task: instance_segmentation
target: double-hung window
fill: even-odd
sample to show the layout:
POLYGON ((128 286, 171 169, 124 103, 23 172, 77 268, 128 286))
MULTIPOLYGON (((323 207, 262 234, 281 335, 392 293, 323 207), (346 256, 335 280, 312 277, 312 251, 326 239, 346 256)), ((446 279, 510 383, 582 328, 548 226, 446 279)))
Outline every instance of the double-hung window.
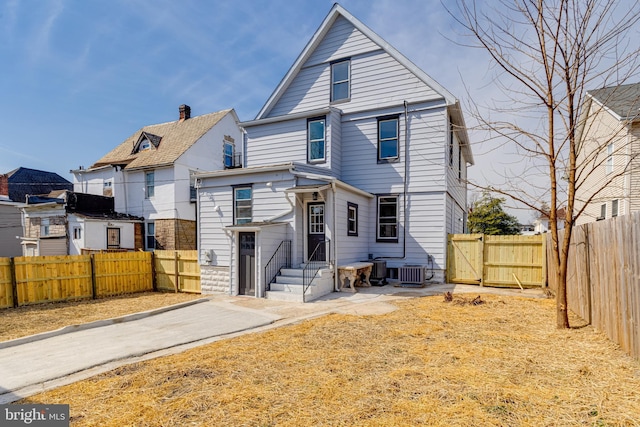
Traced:
POLYGON ((382 242, 398 242, 398 196, 389 195, 387 196, 378 196, 377 217, 377 241, 382 242))
POLYGON ((348 220, 347 227, 348 225, 347 232, 347 236, 358 236, 358 205, 350 202, 348 202, 347 211, 347 222, 348 220))
POLYGON ((607 146, 607 150, 606 169, 606 173, 608 174, 613 172, 614 164, 614 159, 613 155, 614 151, 614 144, 612 143, 607 146))
POLYGON ((150 198, 154 197, 155 191, 155 175, 153 171, 149 172, 145 172, 145 196, 146 198, 150 198))
POLYGON ((234 163, 234 145, 230 143, 226 142, 224 144, 224 167, 227 168, 232 168, 235 166, 234 163))
POLYGON ((349 100, 350 96, 350 60, 341 60, 343 61, 336 62, 331 65, 331 101, 349 100))
POLYGON ((383 118, 378 120, 378 162, 384 162, 394 161, 399 158, 398 127, 398 117, 394 117, 392 118, 383 118))
POLYGON ((252 187, 236 187, 234 190, 234 216, 236 225, 248 223, 252 221, 252 187))
POLYGON ((155 222, 151 221, 146 223, 146 239, 145 246, 146 250, 150 250, 151 251, 157 248, 157 243, 155 235, 155 222))
POLYGON ((602 220, 606 218, 606 202, 605 204, 601 204, 600 209, 600 216, 596 219, 598 220, 602 220))
POLYGON ((307 133, 308 145, 307 149, 308 153, 308 162, 313 163, 325 161, 325 118, 317 118, 315 119, 309 119, 308 124, 307 133))
POLYGON ((613 200, 612 201, 612 210, 611 215, 612 217, 616 217, 618 216, 619 200, 617 199, 613 200))

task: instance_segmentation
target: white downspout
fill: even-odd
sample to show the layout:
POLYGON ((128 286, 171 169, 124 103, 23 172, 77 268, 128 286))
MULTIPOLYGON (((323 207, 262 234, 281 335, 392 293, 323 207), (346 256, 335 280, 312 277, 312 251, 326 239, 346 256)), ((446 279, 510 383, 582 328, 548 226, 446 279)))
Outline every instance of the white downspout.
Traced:
POLYGON ((338 257, 337 240, 336 217, 337 213, 336 200, 337 193, 335 180, 331 181, 331 185, 333 196, 333 231, 332 235, 333 239, 333 267, 334 291, 338 291, 338 276, 337 263, 338 257))

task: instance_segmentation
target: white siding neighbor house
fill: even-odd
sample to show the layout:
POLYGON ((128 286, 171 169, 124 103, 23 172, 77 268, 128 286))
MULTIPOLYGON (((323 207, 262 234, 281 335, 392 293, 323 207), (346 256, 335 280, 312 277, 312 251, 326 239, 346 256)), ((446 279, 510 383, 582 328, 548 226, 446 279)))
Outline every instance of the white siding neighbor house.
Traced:
POLYGON ((275 298, 303 283, 302 300, 309 300, 344 286, 339 276, 340 267, 371 261, 389 280, 408 281, 408 272, 417 284, 444 280, 447 233, 464 233, 467 166, 474 163, 459 102, 455 97, 337 3, 336 3, 255 119, 241 123, 246 133, 246 168, 197 174, 199 227, 198 232, 203 292, 223 292, 275 298))
POLYGON ((145 236, 135 243, 135 249, 195 250, 197 241, 196 234, 196 199, 194 181, 195 172, 239 168, 242 163, 242 135, 235 110, 230 109, 191 118, 190 106, 182 105, 179 109, 179 120, 161 124, 146 126, 136 132, 90 167, 73 170, 75 191, 113 197, 115 204, 115 211, 144 218, 139 235, 145 236))
POLYGON ((576 212, 585 209, 576 221, 576 225, 610 218, 635 212, 640 210, 640 83, 598 89, 588 92, 582 111, 581 128, 579 134, 581 148, 577 160, 578 167, 576 172, 579 185, 576 190, 576 212))

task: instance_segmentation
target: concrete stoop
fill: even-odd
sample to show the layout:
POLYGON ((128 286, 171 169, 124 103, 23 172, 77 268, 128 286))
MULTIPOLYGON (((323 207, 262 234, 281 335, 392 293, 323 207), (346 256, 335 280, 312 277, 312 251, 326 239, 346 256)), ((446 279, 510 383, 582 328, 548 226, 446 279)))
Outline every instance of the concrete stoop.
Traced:
MULTIPOLYGON (((270 290, 264 294, 267 299, 298 302, 305 302, 303 299, 303 268, 281 269, 281 274, 277 276, 275 282, 270 283, 270 290)), ((312 282, 306 292, 305 300, 308 302, 333 292, 333 270, 329 267, 327 268, 322 268, 312 282)))

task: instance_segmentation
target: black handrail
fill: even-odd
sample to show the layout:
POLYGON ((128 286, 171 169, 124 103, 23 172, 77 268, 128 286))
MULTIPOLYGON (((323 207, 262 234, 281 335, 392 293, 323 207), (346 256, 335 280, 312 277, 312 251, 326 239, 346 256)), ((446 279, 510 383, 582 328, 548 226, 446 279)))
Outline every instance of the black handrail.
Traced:
POLYGON ((309 260, 303 270, 303 302, 306 302, 305 299, 306 292, 317 275, 318 271, 322 268, 328 266, 330 263, 330 240, 326 240, 318 243, 309 257, 309 260), (315 260, 322 252, 318 251, 324 248, 325 260, 315 260))
POLYGON ((282 268, 291 268, 291 240, 283 240, 280 244, 268 262, 265 267, 265 274, 264 276, 266 281, 265 286, 266 291, 270 291, 270 285, 280 273, 282 268))

